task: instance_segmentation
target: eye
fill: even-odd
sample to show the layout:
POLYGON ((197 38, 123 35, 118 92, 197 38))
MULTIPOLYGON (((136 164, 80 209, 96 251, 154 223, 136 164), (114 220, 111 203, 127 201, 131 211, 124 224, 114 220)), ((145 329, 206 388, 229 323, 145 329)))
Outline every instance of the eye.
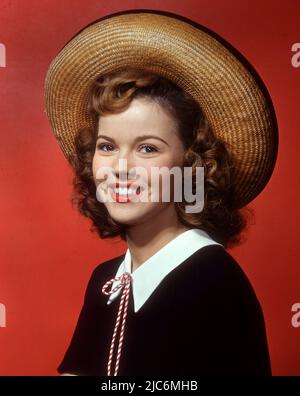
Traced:
POLYGON ((148 150, 148 153, 156 152, 158 151, 155 147, 148 145, 142 145, 141 148, 146 148, 144 147, 149 148, 152 150, 149 152, 148 150))
MULTIPOLYGON (((100 150, 106 151, 108 150, 103 150, 103 147, 108 147, 106 146, 110 147, 114 147, 112 145, 103 143, 101 144, 99 144, 97 145, 97 149, 100 150)), ((109 149, 108 151, 110 151, 109 149)))
MULTIPOLYGON (((107 152, 111 151, 112 148, 113 150, 113 146, 111 144, 105 143, 100 143, 97 145, 97 149, 103 151, 107 152)), ((139 147, 144 148, 145 148, 149 151, 147 151, 143 153, 147 153, 145 154, 159 151, 154 147, 146 144, 139 147), (150 148, 150 152, 149 150, 150 148)))

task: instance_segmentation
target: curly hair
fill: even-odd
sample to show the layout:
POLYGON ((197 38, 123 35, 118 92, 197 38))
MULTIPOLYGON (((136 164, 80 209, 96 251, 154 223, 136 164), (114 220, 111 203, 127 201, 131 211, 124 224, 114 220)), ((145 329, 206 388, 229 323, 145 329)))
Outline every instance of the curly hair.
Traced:
MULTIPOLYGON (((226 143, 215 135, 198 103, 186 92, 173 82, 158 74, 134 68, 129 68, 103 74, 95 80, 89 91, 87 104, 89 115, 97 126, 100 116, 118 113, 126 109, 134 98, 146 98, 159 104, 174 117, 185 151, 184 166, 192 166, 192 175, 195 175, 196 167, 204 167, 204 206, 202 211, 198 213, 186 213, 185 208, 186 203, 184 199, 180 202, 174 202, 179 221, 187 227, 203 229, 214 239, 227 248, 242 242, 242 233, 248 225, 248 215, 252 214, 251 209, 247 207, 239 208, 235 200, 235 191, 231 176, 235 165, 235 158, 226 143)), ((95 183, 92 170, 92 163, 95 150, 98 128, 94 128, 82 128, 78 130, 75 139, 75 151, 71 161, 74 170, 72 204, 77 206, 80 213, 92 221, 91 232, 97 232, 101 238, 111 238, 119 236, 122 240, 126 241, 126 226, 115 221, 110 215, 105 205, 97 200, 95 183)), ((193 191, 196 186, 193 179, 193 191)))

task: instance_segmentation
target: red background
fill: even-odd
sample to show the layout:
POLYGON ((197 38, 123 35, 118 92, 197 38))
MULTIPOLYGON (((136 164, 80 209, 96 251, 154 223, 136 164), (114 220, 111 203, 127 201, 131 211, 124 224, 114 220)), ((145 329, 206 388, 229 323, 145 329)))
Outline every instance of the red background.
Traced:
POLYGON ((1 127, 0 164, 1 193, 0 198, 0 303, 5 304, 7 312, 7 326, 0 329, 0 375, 54 375, 72 334, 81 307, 86 284, 93 268, 100 263, 123 252, 127 246, 122 242, 103 241, 89 231, 90 224, 71 207, 71 171, 56 142, 44 112, 43 89, 45 75, 50 62, 65 43, 85 25, 102 16, 125 9, 145 8, 166 10, 191 18, 221 35, 242 53, 258 71, 270 92, 278 118, 279 130, 279 154, 275 170, 267 187, 250 205, 255 211, 255 223, 250 226, 246 243, 230 250, 250 279, 261 302, 264 312, 274 375, 300 375, 300 329, 291 325, 291 305, 300 302, 299 233, 299 181, 300 69, 291 66, 291 46, 300 40, 300 3, 296 1, 260 1, 218 0, 152 1, 102 1, 47 0, 41 1, 1 0, 0 29, 0 42, 6 45, 6 68, 0 68, 0 123, 1 127))

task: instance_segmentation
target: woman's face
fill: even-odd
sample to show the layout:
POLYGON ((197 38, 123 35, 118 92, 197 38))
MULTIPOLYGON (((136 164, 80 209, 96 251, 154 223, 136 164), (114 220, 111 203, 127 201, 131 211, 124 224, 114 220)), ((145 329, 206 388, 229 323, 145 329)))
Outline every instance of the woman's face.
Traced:
POLYGON ((161 187, 162 178, 159 176, 159 183, 160 193, 158 202, 153 202, 152 195, 157 186, 151 184, 151 168, 156 167, 166 167, 170 169, 175 166, 182 167, 184 154, 184 146, 178 135, 177 129, 174 119, 158 104, 148 99, 135 98, 127 109, 120 113, 100 117, 98 128, 98 138, 93 159, 93 175, 98 192, 105 191, 106 194, 110 194, 110 189, 102 187, 105 178, 99 178, 99 168, 108 167, 112 169, 112 173, 109 177, 109 183, 113 182, 123 184, 127 181, 120 180, 121 174, 126 176, 128 182, 137 180, 143 185, 148 187, 143 192, 147 197, 146 202, 137 201, 133 202, 126 196, 120 200, 112 192, 111 201, 103 202, 112 218, 117 222, 127 225, 135 225, 144 223, 158 215, 170 205, 174 205, 174 200, 169 202, 162 202, 161 195, 161 187), (143 167, 144 175, 131 177, 129 172, 132 167, 143 167), (120 159, 126 160, 119 164, 120 159))

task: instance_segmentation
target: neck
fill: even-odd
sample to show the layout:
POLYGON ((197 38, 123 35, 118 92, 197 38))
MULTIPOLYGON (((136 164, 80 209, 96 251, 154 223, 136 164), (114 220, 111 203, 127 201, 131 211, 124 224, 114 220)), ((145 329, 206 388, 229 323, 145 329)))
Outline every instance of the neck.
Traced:
POLYGON ((170 216, 170 211, 164 210, 144 223, 129 227, 127 230, 126 237, 132 260, 132 265, 131 272, 135 271, 135 270, 169 242, 182 233, 190 229, 192 227, 183 226, 178 220, 176 213, 170 216))

